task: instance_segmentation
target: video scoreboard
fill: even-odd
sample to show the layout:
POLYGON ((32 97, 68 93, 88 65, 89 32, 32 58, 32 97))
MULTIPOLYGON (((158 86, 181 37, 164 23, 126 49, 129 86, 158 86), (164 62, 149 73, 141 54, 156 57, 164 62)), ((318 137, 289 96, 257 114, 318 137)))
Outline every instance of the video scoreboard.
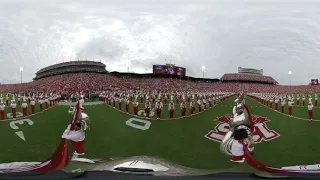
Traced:
POLYGON ((153 65, 153 73, 156 74, 163 74, 174 75, 185 76, 186 74, 186 70, 185 68, 176 66, 172 64, 168 64, 164 65, 153 65))
POLYGON ((311 79, 311 85, 318 85, 319 83, 318 84, 318 79, 311 79))

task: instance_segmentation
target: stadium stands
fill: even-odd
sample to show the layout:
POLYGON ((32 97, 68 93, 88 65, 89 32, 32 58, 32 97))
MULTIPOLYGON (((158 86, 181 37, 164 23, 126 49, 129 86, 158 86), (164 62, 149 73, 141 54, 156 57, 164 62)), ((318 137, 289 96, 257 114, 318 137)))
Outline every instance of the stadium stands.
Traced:
POLYGON ((36 73, 36 77, 33 79, 35 80, 47 77, 65 74, 70 73, 88 73, 86 72, 93 73, 107 73, 106 69, 104 68, 107 66, 100 62, 90 61, 69 61, 71 62, 66 62, 57 64, 50 66, 47 67, 40 70, 36 73))
POLYGON ((162 92, 179 92, 183 91, 206 92, 221 92, 274 93, 320 93, 320 86, 315 85, 289 86, 278 85, 278 82, 269 76, 264 76, 261 69, 256 71, 259 73, 249 73, 253 70, 243 68, 246 73, 232 73, 224 74, 220 79, 204 79, 185 76, 179 76, 152 74, 145 74, 123 73, 116 72, 108 73, 105 69, 106 66, 102 63, 93 61, 73 61, 54 65, 44 68, 37 72, 33 82, 18 84, 0 84, 0 92, 5 93, 9 92, 14 93, 56 92, 66 95, 83 91, 98 92, 106 90, 120 90, 124 91, 141 89, 139 90, 151 91, 156 90, 162 92))
POLYGON ((235 73, 231 73, 229 74, 224 74, 221 78, 220 80, 226 82, 236 81, 239 82, 257 82, 271 84, 278 84, 278 82, 271 77, 269 76, 258 75, 252 74, 245 74, 235 73))
POLYGON ((211 82, 198 82, 183 80, 172 78, 147 78, 125 77, 127 78, 113 76, 109 74, 83 73, 75 73, 73 74, 67 74, 49 77, 37 80, 32 82, 20 84, 4 84, 0 85, 0 92, 24 93, 41 92, 59 92, 67 94, 77 92, 90 90, 92 92, 106 90, 113 90, 117 89, 122 90, 126 90, 133 89, 131 90, 142 89, 147 91, 151 90, 168 91, 183 91, 188 90, 197 91, 201 91, 239 92, 244 91, 242 92, 273 93, 320 93, 320 86, 314 85, 289 86, 257 83, 233 82, 226 83, 222 82, 213 83, 211 82))

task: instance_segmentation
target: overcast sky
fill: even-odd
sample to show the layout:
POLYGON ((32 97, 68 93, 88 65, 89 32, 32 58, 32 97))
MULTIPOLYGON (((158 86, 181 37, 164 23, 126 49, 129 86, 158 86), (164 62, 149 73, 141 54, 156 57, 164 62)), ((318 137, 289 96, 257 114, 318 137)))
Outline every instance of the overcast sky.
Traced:
POLYGON ((177 65, 187 67, 187 76, 202 77, 201 66, 206 65, 205 78, 219 78, 225 73, 236 73, 239 66, 243 67, 264 69, 264 74, 274 77, 281 84, 289 84, 288 70, 292 70, 292 84, 308 84, 312 78, 320 78, 320 2, 304 0, 298 1, 270 0, 266 1, 260 0, 245 1, 241 0, 147 0, 53 0, 0 0, 0 83, 20 83, 20 66, 24 67, 23 81, 31 81, 37 71, 46 66, 65 61, 82 59, 99 60, 106 64, 109 71, 127 71, 129 65, 131 71, 139 73, 152 72, 152 64, 166 64, 164 59, 168 59, 177 65))

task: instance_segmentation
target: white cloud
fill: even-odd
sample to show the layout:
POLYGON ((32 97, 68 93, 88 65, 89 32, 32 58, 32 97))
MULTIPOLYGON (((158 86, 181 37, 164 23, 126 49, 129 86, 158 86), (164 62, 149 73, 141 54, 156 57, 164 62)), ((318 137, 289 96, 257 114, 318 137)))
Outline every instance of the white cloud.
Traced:
POLYGON ((121 0, 110 2, 99 0, 80 0, 76 1, 66 0, 49 1, 31 0, 27 1, 17 0, 0 0, 0 55, 1 71, 0 82, 8 83, 13 82, 20 82, 19 66, 24 66, 24 80, 31 80, 38 69, 59 62, 78 59, 95 59, 107 63, 108 70, 125 71, 130 63, 130 71, 134 71, 139 73, 150 72, 153 64, 165 63, 164 59, 171 59, 175 64, 187 67, 187 75, 198 77, 202 77, 201 66, 206 65, 205 76, 209 78, 220 78, 225 72, 236 72, 238 67, 263 68, 266 75, 270 75, 283 84, 289 83, 287 71, 292 70, 292 84, 308 84, 311 78, 320 78, 317 73, 320 44, 320 17, 319 10, 320 4, 316 1, 267 1, 253 0, 249 1, 203 0, 139 0, 135 1, 121 0))

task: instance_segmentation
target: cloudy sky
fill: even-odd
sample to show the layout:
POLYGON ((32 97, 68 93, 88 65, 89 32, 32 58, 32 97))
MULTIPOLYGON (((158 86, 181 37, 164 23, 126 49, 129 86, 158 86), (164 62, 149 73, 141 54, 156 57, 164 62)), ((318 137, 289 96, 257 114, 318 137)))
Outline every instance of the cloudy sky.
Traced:
POLYGON ((281 84, 289 84, 288 70, 292 70, 292 84, 308 84, 312 78, 320 78, 320 2, 307 0, 296 1, 282 0, 253 0, 249 1, 239 0, 124 0, 9 0, 0 0, 0 83, 20 83, 20 66, 24 67, 23 81, 31 81, 36 71, 46 66, 65 61, 83 59, 103 61, 109 71, 126 71, 130 65, 130 71, 139 73, 152 72, 152 64, 164 64, 166 60, 187 68, 187 75, 195 77, 202 77, 201 66, 206 65, 205 78, 219 78, 225 73, 232 73, 237 72, 237 66, 264 69, 264 74, 274 77, 281 84))

